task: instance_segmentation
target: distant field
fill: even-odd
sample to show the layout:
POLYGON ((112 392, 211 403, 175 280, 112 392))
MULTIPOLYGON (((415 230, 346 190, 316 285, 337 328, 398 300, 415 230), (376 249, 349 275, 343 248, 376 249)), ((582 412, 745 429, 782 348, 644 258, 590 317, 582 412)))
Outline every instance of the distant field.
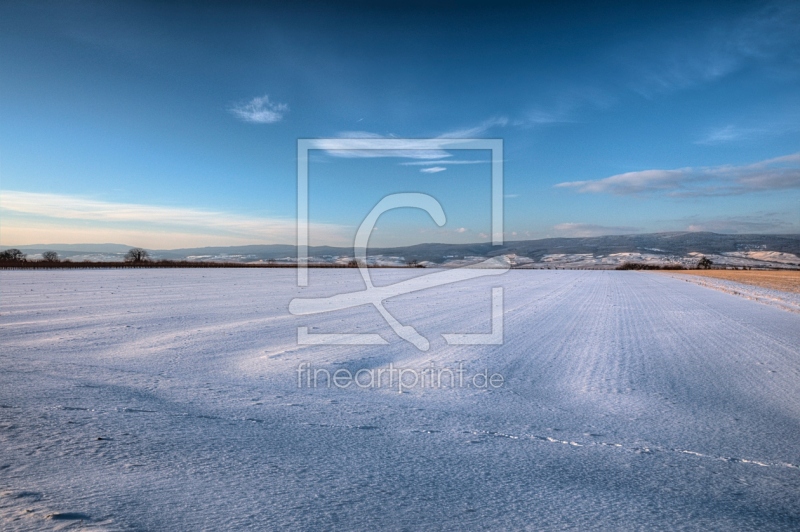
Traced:
POLYGON ((764 271, 742 270, 688 270, 686 271, 674 271, 669 273, 678 274, 686 274, 723 279, 770 289, 800 293, 800 271, 764 271))

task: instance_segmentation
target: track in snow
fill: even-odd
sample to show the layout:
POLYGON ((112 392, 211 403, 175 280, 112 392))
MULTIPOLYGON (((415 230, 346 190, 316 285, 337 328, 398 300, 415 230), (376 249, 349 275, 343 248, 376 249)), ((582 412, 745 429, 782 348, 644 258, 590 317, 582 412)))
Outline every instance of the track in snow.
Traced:
MULTIPOLYGON (((26 529, 82 525, 112 528, 158 529, 315 527, 324 529, 515 528, 798 529, 800 514, 800 315, 668 277, 640 272, 568 271, 512 271, 505 275, 406 295, 389 301, 387 307, 401 322, 415 325, 432 343, 426 354, 397 338, 371 306, 327 315, 293 317, 286 310, 292 297, 324 296, 362 287, 354 270, 311 270, 311 288, 298 289, 291 270, 4 271, 0 276, 0 511, 4 527, 26 529), (386 389, 298 389, 296 367, 302 362, 329 369, 444 366, 503 374, 506 384, 500 389, 414 389, 402 394, 386 389), (505 342, 503 346, 446 346, 441 332, 489 332, 490 286, 505 286, 505 342), (378 332, 391 342, 386 346, 297 346, 295 329, 301 324, 320 332, 378 332)), ((425 271, 379 270, 372 273, 382 283, 394 282, 425 271)))

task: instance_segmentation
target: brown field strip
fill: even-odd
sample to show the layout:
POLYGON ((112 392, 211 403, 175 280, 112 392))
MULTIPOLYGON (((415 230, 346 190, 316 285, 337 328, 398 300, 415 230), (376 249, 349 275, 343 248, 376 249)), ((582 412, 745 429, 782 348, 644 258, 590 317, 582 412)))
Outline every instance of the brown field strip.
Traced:
POLYGON ((800 271, 764 271, 742 270, 687 270, 685 271, 670 271, 669 274, 693 275, 723 279, 766 288, 791 292, 800 293, 800 271))

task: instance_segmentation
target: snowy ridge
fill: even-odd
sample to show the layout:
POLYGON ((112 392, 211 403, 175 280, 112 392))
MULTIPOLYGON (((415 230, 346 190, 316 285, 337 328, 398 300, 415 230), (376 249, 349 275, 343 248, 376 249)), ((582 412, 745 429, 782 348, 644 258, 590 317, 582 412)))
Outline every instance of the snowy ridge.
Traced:
MULTIPOLYGON (((705 232, 675 232, 668 233, 639 234, 578 238, 548 238, 536 240, 507 241, 499 247, 487 242, 464 244, 429 243, 393 248, 370 248, 367 260, 371 265, 402 266, 414 261, 419 264, 451 267, 480 262, 488 257, 502 255, 516 268, 613 268, 629 261, 661 265, 670 264, 695 265, 701 256, 711 258, 716 264, 739 267, 800 269, 800 235, 720 234, 705 232)), ((268 263, 294 264, 297 254, 294 245, 249 245, 250 246, 215 247, 169 250, 150 250, 152 258, 160 259, 221 262, 268 263)), ((22 246, 31 258, 40 258, 45 250, 53 250, 74 261, 122 261, 127 246, 113 245, 53 245, 22 246)), ((354 259, 353 248, 311 245, 308 250, 310 263, 329 264, 345 264, 354 259)))

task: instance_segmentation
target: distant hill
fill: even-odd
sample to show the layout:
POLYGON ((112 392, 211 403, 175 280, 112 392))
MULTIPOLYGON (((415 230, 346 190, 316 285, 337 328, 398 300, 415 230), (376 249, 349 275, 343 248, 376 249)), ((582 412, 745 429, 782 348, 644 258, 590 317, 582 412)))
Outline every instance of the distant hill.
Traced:
MULTIPOLYGON (((401 256, 406 259, 441 263, 447 258, 484 257, 512 254, 540 261, 545 255, 558 254, 577 254, 608 255, 614 253, 651 253, 667 255, 685 255, 691 252, 707 254, 764 250, 800 255, 800 235, 733 235, 704 232, 673 232, 633 235, 623 235, 577 238, 554 238, 507 242, 500 246, 494 246, 490 243, 451 244, 431 243, 389 248, 375 247, 369 249, 369 255, 401 256)), ((243 246, 192 248, 173 250, 155 250, 156 254, 164 258, 183 258, 191 256, 228 255, 248 256, 258 260, 276 259, 296 256, 295 245, 251 245, 243 246)), ((353 256, 352 248, 321 246, 309 246, 309 257, 333 256, 353 256)))
POLYGON ((211 247, 193 248, 185 248, 169 250, 154 250, 151 252, 162 258, 169 259, 181 259, 189 257, 226 256, 243 256, 254 257, 258 259, 270 259, 281 258, 289 256, 296 256, 296 246, 292 245, 278 244, 271 245, 220 246, 211 247))
POLYGON ((100 244, 93 244, 87 243, 85 244, 41 244, 22 246, 12 246, 28 253, 40 253, 44 251, 51 250, 60 252, 81 253, 125 253, 134 246, 110 243, 100 244))
MULTIPOLYGON (((800 235, 724 234, 705 232, 669 232, 661 233, 574 238, 554 238, 507 242, 500 246, 494 246, 489 243, 456 244, 428 243, 409 246, 386 248, 370 248, 368 254, 378 263, 397 264, 413 261, 429 264, 456 264, 493 256, 506 256, 517 267, 559 266, 578 267, 606 266, 611 267, 625 261, 692 264, 701 255, 709 256, 718 264, 744 265, 777 264, 793 267, 800 264, 800 235)), ((152 257, 161 259, 246 262, 275 261, 294 261, 297 247, 287 244, 268 245, 222 246, 165 250, 150 250, 152 257)), ((62 257, 77 260, 122 260, 124 254, 131 246, 116 244, 55 244, 51 245, 18 246, 32 257, 46 250, 57 251, 62 257)), ((339 262, 348 260, 354 255, 351 247, 309 246, 309 257, 314 262, 339 262)))

